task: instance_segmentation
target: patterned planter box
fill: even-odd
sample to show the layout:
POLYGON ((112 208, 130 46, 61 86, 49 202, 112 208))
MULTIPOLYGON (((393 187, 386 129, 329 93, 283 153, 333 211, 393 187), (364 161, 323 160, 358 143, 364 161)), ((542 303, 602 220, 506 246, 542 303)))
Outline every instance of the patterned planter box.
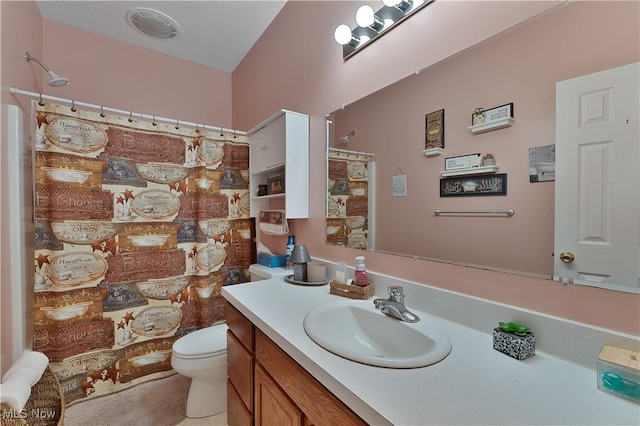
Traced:
POLYGON ((520 336, 515 334, 506 332, 497 326, 493 331, 493 348, 518 360, 523 360, 532 357, 535 353, 535 335, 532 333, 528 333, 524 336, 520 336))

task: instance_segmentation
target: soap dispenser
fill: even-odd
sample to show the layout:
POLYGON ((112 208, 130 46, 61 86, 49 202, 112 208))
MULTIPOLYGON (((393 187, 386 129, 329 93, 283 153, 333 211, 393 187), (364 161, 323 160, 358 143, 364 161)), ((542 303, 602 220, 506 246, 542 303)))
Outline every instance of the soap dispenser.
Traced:
POLYGON ((361 287, 366 287, 368 284, 368 279, 365 264, 364 262, 366 257, 362 256, 358 256, 355 258, 356 262, 355 274, 354 285, 361 287))

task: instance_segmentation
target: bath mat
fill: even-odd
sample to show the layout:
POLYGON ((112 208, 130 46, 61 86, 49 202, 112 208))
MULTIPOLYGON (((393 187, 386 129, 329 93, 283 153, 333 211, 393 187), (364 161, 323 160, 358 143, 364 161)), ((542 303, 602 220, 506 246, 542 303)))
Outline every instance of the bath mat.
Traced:
POLYGON ((82 426, 86 425, 103 426, 173 426, 185 419, 186 415, 186 401, 190 385, 192 379, 178 374, 147 382, 122 391, 78 403, 65 409, 65 426, 82 426))

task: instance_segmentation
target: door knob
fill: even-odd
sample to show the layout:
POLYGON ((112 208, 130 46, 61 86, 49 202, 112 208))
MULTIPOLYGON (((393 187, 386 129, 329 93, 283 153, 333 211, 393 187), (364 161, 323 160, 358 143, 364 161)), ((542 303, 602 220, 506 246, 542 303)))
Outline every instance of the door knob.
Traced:
POLYGON ((570 263, 574 261, 575 257, 573 253, 568 251, 566 251, 560 253, 560 260, 565 263, 570 263))

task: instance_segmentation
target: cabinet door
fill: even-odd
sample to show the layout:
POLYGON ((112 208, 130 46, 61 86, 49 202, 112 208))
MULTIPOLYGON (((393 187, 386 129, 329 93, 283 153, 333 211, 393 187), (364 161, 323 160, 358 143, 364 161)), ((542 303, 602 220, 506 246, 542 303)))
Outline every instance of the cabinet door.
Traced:
POLYGON ((280 166, 285 165, 286 147, 286 115, 283 115, 267 125, 266 130, 266 148, 264 151, 264 161, 265 169, 269 169, 280 166))
POLYGON ((256 426, 266 425, 267 426, 273 425, 286 426, 303 426, 303 417, 302 413, 261 367, 259 364, 256 364, 255 373, 255 422, 256 426))
POLYGON ((252 174, 259 173, 265 170, 265 153, 267 149, 267 125, 250 136, 250 170, 252 174))
POLYGON ((253 417, 244 404, 230 380, 227 380, 227 424, 235 426, 252 426, 253 417))

